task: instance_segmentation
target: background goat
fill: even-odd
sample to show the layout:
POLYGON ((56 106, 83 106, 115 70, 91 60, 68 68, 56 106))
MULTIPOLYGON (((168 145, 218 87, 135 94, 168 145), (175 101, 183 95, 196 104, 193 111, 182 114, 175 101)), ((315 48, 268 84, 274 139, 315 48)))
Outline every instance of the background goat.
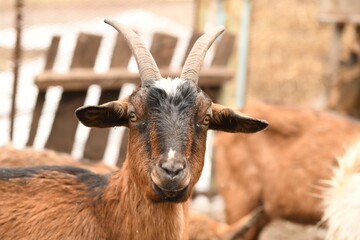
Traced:
POLYGON ((8 145, 0 148, 0 167, 22 167, 27 166, 50 165, 68 165, 85 168, 99 174, 105 174, 109 173, 118 169, 118 167, 110 166, 102 162, 96 162, 84 159, 78 161, 72 158, 69 154, 56 152, 52 150, 46 149, 38 150, 31 148, 27 148, 19 150, 8 145))
MULTIPOLYGON (((358 121, 328 112, 317 111, 304 107, 280 104, 254 103, 246 106, 243 111, 247 114, 266 119, 270 122, 269 128, 260 133, 252 135, 218 133, 216 137, 215 160, 216 165, 215 174, 219 192, 224 197, 226 215, 228 223, 233 223, 259 205, 264 207, 266 219, 263 225, 271 219, 280 218, 302 223, 315 223, 322 218, 320 191, 316 186, 320 186, 320 180, 331 178, 331 169, 336 163, 336 156, 342 154, 346 146, 360 138, 360 125, 358 121)), ((254 239, 263 226, 259 226, 248 238, 254 239)))
POLYGON ((233 132, 255 132, 263 129, 267 126, 266 122, 248 117, 237 113, 232 110, 213 103, 210 99, 197 85, 200 70, 206 51, 218 35, 222 33, 223 26, 205 34, 197 40, 185 63, 180 78, 162 78, 154 60, 142 41, 133 31, 121 25, 107 21, 125 37, 135 57, 140 72, 141 86, 123 100, 110 102, 99 106, 80 107, 75 114, 83 124, 89 127, 104 127, 125 126, 129 128, 129 138, 128 153, 122 168, 109 176, 97 175, 81 168, 52 166, 6 169, 0 169, 0 195, 2 200, 0 204, 0 230, 3 239, 131 239, 188 239, 188 211, 191 193, 200 176, 204 161, 206 134, 208 129, 212 129, 233 132))
POLYGON ((329 180, 325 181, 326 187, 323 195, 324 197, 324 213, 323 220, 328 227, 326 240, 360 240, 360 230, 359 226, 360 218, 360 141, 357 144, 349 148, 344 155, 338 158, 338 166, 334 167, 333 172, 333 177, 329 180))

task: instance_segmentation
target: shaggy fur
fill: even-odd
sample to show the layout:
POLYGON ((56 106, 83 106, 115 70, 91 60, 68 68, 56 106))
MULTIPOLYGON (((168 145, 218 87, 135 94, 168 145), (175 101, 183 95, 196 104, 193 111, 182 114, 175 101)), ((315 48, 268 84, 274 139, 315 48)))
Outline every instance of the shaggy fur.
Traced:
MULTIPOLYGON (((242 109, 244 113, 254 116, 267 119, 270 123, 269 128, 262 132, 252 135, 219 133, 216 138, 215 161, 216 165, 215 174, 219 191, 225 201, 227 221, 233 223, 259 205, 263 205, 265 213, 268 219, 280 218, 303 223, 315 223, 320 220, 322 215, 321 204, 321 192, 318 188, 321 179, 329 179, 332 175, 331 170, 336 164, 336 156, 342 154, 346 146, 360 138, 360 123, 355 120, 327 112, 317 111, 304 107, 280 104, 254 103, 246 106, 242 109)), ((261 228, 260 227, 248 239, 255 239, 261 228)))
POLYGON ((324 193, 324 212, 323 221, 327 223, 328 228, 326 240, 360 240, 360 230, 359 226, 360 218, 360 141, 357 144, 348 149, 344 155, 338 158, 338 166, 333 169, 333 177, 329 180, 325 181, 327 187, 324 193))

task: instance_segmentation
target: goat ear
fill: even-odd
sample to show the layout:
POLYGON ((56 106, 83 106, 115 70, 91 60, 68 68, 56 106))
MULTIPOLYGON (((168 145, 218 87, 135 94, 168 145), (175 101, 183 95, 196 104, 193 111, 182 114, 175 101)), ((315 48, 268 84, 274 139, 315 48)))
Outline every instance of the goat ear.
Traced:
POLYGON ((237 133, 235 132, 253 133, 262 130, 268 126, 267 122, 263 120, 252 118, 244 114, 225 107, 218 104, 213 103, 212 108, 212 113, 213 111, 212 117, 210 121, 209 128, 215 130, 230 132, 237 133))
POLYGON ((127 101, 114 101, 106 103, 101 105, 95 106, 85 106, 78 108, 75 112, 76 116, 81 123, 88 127, 104 128, 118 126, 128 126, 127 105, 127 101))

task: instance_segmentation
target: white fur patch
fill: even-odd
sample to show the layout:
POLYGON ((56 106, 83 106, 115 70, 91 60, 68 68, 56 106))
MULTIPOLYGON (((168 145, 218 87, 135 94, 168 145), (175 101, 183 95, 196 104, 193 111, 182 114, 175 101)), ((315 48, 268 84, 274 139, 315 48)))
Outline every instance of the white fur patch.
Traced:
POLYGON ((168 160, 170 160, 174 159, 176 151, 171 148, 170 149, 168 153, 168 160))
POLYGON ((328 186, 324 193, 324 212, 323 221, 327 222, 328 229, 326 239, 329 240, 360 240, 360 229, 359 225, 360 219, 360 142, 348 149, 348 151, 342 156, 338 158, 338 162, 339 166, 334 169, 332 178, 326 182, 328 186))
POLYGON ((162 78, 162 79, 155 82, 155 87, 160 88, 158 89, 162 89, 169 95, 174 95, 176 92, 178 87, 182 85, 185 81, 179 78, 162 78))

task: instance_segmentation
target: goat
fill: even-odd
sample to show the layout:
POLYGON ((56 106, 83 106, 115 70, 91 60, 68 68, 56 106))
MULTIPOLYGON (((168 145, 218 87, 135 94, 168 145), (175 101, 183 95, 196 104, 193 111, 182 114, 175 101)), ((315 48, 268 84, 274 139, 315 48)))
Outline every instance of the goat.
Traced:
POLYGON ((84 239, 89 240, 98 239, 188 239, 189 204, 194 185, 200 177, 204 161, 206 134, 208 129, 232 132, 257 132, 268 126, 267 122, 246 116, 230 109, 214 103, 197 85, 200 69, 206 52, 212 43, 223 31, 223 27, 219 27, 203 35, 196 41, 185 62, 180 78, 162 78, 154 59, 137 34, 124 26, 109 20, 105 20, 123 35, 132 51, 138 66, 141 82, 140 86, 129 96, 119 101, 114 101, 97 106, 86 106, 78 108, 75 113, 77 117, 85 126, 103 128, 107 127, 124 126, 129 127, 129 136, 128 153, 121 169, 109 175, 97 175, 84 169, 66 166, 40 166, 24 168, 0 169, 0 230, 2 239, 84 239))
POLYGON ((356 120, 324 111, 317 111, 305 107, 282 104, 258 103, 249 104, 241 110, 245 113, 257 117, 267 119, 270 124, 269 128, 260 133, 247 136, 240 134, 231 135, 224 133, 218 133, 215 140, 216 147, 214 155, 215 161, 215 175, 219 193, 224 199, 227 222, 231 224, 242 217, 260 204, 264 207, 265 217, 256 229, 251 230, 247 239, 256 239, 260 231, 271 219, 280 218, 301 223, 317 223, 321 218, 323 213, 321 209, 321 200, 318 196, 322 195, 318 188, 321 179, 329 179, 331 175, 331 169, 336 163, 336 156, 344 152, 344 147, 360 138, 360 123, 356 120))
POLYGON ((360 240, 360 227, 359 229, 360 214, 360 141, 357 144, 349 148, 346 153, 338 158, 338 166, 334 167, 333 171, 333 175, 331 179, 324 181, 327 186, 323 194, 324 198, 323 202, 324 210, 323 222, 325 222, 327 226, 327 233, 326 240, 360 240))
MULTIPOLYGON (((36 150, 31 148, 21 149, 16 149, 8 145, 0 148, 0 166, 3 167, 36 166, 43 165, 67 165, 85 168, 97 173, 110 173, 116 170, 116 167, 111 167, 101 162, 82 161, 78 161, 74 159, 69 155, 65 153, 61 153, 46 149, 36 150)), ((230 225, 216 221, 204 214, 191 210, 189 216, 189 240, 231 240, 243 235, 250 226, 260 217, 261 209, 255 209, 257 210, 250 213, 250 214, 239 220, 234 224, 230 225)))
POLYGON ((20 149, 16 149, 10 146, 5 146, 0 148, 0 167, 16 167, 25 166, 48 165, 69 165, 88 169, 98 174, 105 174, 117 170, 117 167, 107 165, 102 162, 96 162, 85 159, 82 159, 78 161, 72 158, 69 154, 56 152, 52 150, 46 149, 38 150, 31 148, 20 149))

